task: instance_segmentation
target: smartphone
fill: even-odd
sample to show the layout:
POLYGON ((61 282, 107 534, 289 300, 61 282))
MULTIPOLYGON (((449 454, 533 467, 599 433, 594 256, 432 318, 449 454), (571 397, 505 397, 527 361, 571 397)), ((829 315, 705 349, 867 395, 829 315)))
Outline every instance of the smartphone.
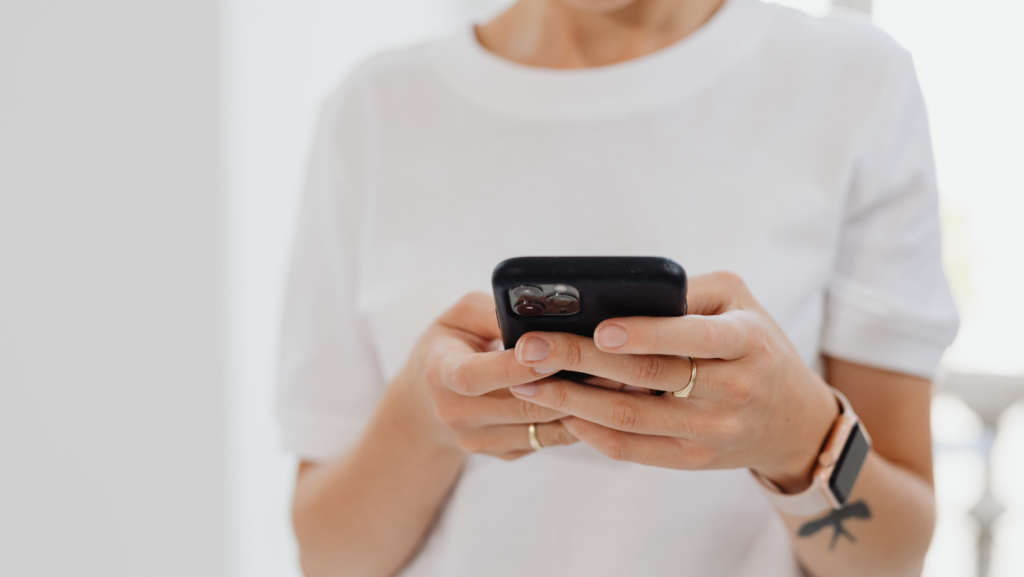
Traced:
MULTIPOLYGON (((597 326, 606 319, 638 316, 651 317, 678 317, 686 314, 687 276, 682 266, 670 259, 657 257, 521 257, 505 260, 497 265, 492 276, 492 284, 502 341, 505 349, 512 349, 523 334, 533 331, 560 332, 592 337, 597 326)), ((580 381, 590 376, 563 370, 558 376, 580 381)))

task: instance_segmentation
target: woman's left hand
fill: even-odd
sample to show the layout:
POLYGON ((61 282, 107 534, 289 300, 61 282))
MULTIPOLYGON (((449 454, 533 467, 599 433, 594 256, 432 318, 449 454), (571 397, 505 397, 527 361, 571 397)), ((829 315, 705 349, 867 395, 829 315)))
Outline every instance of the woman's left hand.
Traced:
POLYGON ((635 387, 666 391, 682 390, 691 380, 691 355, 697 364, 696 382, 687 399, 612 390, 551 378, 510 388, 514 396, 573 416, 562 419, 566 428, 581 440, 614 459, 676 469, 726 469, 748 467, 762 473, 788 492, 797 492, 809 486, 811 468, 838 412, 837 402, 821 378, 805 365, 786 336, 756 301, 740 278, 727 272, 691 278, 688 300, 691 314, 683 317, 611 319, 598 326, 594 339, 561 333, 528 333, 517 342, 516 355, 520 362, 547 374, 557 369, 581 372, 635 387))

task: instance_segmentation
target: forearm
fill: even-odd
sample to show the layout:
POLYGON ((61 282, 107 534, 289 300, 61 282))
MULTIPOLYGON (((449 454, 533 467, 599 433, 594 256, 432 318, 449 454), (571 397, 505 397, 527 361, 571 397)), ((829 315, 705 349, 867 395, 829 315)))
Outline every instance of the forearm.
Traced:
POLYGON ((361 440, 348 455, 334 462, 314 467, 302 475, 296 487, 293 520, 300 547, 303 570, 310 577, 324 575, 383 576, 392 575, 405 565, 423 538, 459 474, 464 458, 460 451, 437 444, 426 435, 416 433, 415 419, 401 390, 391 387, 361 440))
POLYGON ((844 509, 812 517, 792 517, 781 514, 790 534, 798 559, 808 572, 816 577, 829 577, 869 575, 882 577, 919 575, 933 533, 935 514, 934 495, 931 486, 917 474, 893 464, 872 451, 865 462, 854 490, 844 509))

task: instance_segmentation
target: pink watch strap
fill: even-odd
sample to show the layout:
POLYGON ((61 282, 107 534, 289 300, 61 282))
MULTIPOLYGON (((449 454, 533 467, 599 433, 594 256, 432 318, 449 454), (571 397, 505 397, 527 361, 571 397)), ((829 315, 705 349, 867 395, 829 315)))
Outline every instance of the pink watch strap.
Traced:
POLYGON ((834 508, 834 499, 829 499, 829 489, 824 484, 819 477, 815 476, 810 487, 798 494, 784 494, 776 484, 756 471, 751 470, 752 475, 757 480, 763 491, 776 509, 791 516, 810 516, 825 512, 834 508))
MULTIPOLYGON (((811 485, 800 494, 785 494, 774 482, 753 470, 751 472, 772 504, 781 512, 794 516, 808 516, 839 508, 841 504, 828 485, 829 476, 840 458, 842 450, 850 434, 858 423, 858 419, 850 403, 840 391, 829 387, 836 398, 840 409, 839 414, 835 422, 813 472, 811 485)), ((861 429, 865 436, 868 434, 861 429)))

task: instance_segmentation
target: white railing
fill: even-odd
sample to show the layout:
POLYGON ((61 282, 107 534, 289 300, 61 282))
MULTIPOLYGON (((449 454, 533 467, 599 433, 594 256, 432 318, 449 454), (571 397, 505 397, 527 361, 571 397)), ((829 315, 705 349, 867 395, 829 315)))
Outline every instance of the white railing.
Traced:
POLYGON ((977 521, 979 528, 977 540, 977 577, 988 577, 990 566, 993 537, 993 526, 1005 509, 993 493, 991 450, 997 435, 1000 416, 1014 403, 1024 399, 1024 376, 1013 377, 958 373, 948 373, 937 379, 936 392, 950 393, 962 399, 980 418, 985 427, 981 443, 976 444, 976 448, 982 455, 984 462, 984 493, 969 513, 977 521))

